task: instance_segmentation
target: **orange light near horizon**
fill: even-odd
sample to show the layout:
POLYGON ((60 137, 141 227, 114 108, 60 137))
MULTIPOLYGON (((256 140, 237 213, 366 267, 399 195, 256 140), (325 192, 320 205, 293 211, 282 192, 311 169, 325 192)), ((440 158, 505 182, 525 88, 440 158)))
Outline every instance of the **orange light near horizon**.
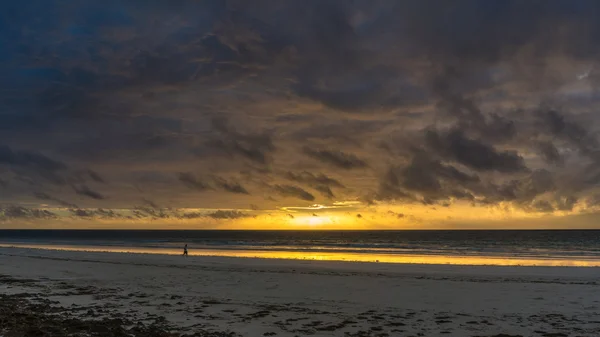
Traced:
POLYGON ((291 222, 295 225, 305 226, 312 227, 318 227, 326 225, 331 224, 332 222, 331 218, 327 216, 319 216, 308 215, 304 216, 298 216, 291 220, 291 222))

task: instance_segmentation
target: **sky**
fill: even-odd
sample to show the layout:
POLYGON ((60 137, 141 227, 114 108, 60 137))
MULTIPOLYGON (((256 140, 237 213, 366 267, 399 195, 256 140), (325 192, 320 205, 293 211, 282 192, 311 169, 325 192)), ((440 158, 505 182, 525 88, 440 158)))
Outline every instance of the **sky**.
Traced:
POLYGON ((457 229, 600 228, 600 152, 598 104, 600 100, 600 2, 593 0, 498 1, 302 0, 143 0, 122 1, 13 0, 0 2, 0 228, 337 229, 457 229))

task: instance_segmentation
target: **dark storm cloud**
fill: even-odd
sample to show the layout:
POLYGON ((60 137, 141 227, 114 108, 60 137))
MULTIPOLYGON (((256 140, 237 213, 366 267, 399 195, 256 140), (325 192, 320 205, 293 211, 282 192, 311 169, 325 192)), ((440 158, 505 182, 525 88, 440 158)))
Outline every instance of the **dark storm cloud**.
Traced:
POLYGON ((90 180, 97 182, 105 182, 103 178, 97 173, 91 169, 79 170, 72 170, 69 165, 61 161, 51 158, 46 155, 34 151, 24 150, 14 150, 9 147, 0 145, 0 166, 4 165, 9 167, 16 175, 15 179, 29 182, 33 185, 38 185, 42 182, 48 182, 57 185, 64 185, 68 183, 83 183, 90 180))
POLYGON ((218 176, 211 176, 212 180, 217 187, 218 188, 223 190, 227 192, 239 194, 250 194, 246 189, 246 188, 239 183, 235 181, 231 180, 228 180, 218 176))
POLYGON ((354 154, 340 151, 333 150, 319 149, 314 149, 307 146, 303 148, 303 152, 308 156, 317 160, 334 166, 340 168, 348 170, 358 168, 363 168, 367 167, 367 163, 354 154))
POLYGON ((444 164, 437 160, 432 159, 424 154, 417 154, 413 158, 409 165, 404 167, 391 167, 385 175, 381 178, 379 190, 378 194, 378 198, 387 199, 413 200, 420 196, 422 201, 429 203, 430 200, 444 199, 450 197, 454 197, 460 199, 472 200, 473 196, 469 190, 476 189, 480 182, 480 178, 476 175, 473 175, 463 172, 452 166, 444 164))
POLYGON ((425 130, 425 137, 429 147, 444 159, 455 161, 475 170, 482 171, 496 171, 504 173, 510 173, 523 171, 527 170, 523 158, 514 151, 498 151, 492 146, 476 140, 468 138, 459 130, 451 130, 445 133, 440 133, 433 130, 425 130))
POLYGON ((537 113, 537 115, 541 129, 547 132, 551 135, 572 145, 584 155, 591 155, 600 148, 597 138, 593 135, 590 134, 584 126, 564 115, 559 111, 552 109, 540 109, 537 113))
POLYGON ((488 200, 492 202, 503 201, 513 201, 520 205, 529 203, 538 196, 547 193, 555 191, 557 188, 553 174, 549 171, 544 169, 540 169, 532 172, 524 178, 509 180, 498 186, 492 185, 490 189, 487 192, 488 200))
POLYGON ((578 201, 577 197, 571 196, 566 196, 568 197, 563 197, 557 198, 556 203, 556 208, 557 210, 566 211, 572 211, 574 207, 577 203, 578 201))
POLYGON ((67 166, 63 163, 52 159, 44 155, 35 152, 18 150, 17 151, 13 150, 7 146, 0 145, 0 164, 11 165, 36 169, 53 172, 67 169, 67 166))
POLYGON ((354 112, 369 109, 386 109, 424 102, 426 93, 422 89, 412 85, 406 80, 402 81, 402 75, 393 69, 382 67, 376 67, 353 73, 343 84, 334 84, 324 87, 318 83, 324 80, 330 82, 336 82, 336 80, 326 78, 322 75, 300 76, 300 83, 294 87, 298 94, 321 102, 325 105, 338 110, 354 112), (397 90, 391 90, 394 86, 397 90))
POLYGON ((201 191, 212 190, 212 187, 195 177, 192 173, 186 172, 182 172, 178 174, 178 180, 186 186, 191 189, 198 190, 196 191, 201 191))
POLYGON ((318 191, 324 196, 328 198, 333 198, 334 195, 331 189, 332 187, 339 188, 346 188, 339 181, 329 177, 322 173, 313 174, 313 173, 307 171, 303 171, 298 173, 288 172, 283 176, 287 179, 300 183, 305 184, 318 191))
MULTIPOLYGON (((169 176, 193 166, 229 171, 215 180, 181 172, 177 179, 191 190, 248 194, 246 187, 225 175, 251 166, 267 182, 277 173, 290 171, 288 160, 307 138, 319 146, 303 148, 325 174, 293 173, 285 178, 330 198, 341 185, 323 178, 334 169, 348 191, 365 189, 351 169, 364 168, 369 175, 388 165, 391 169, 380 177, 379 197, 425 201, 449 199, 510 201, 529 206, 539 195, 563 192, 556 182, 558 174, 576 181, 566 195, 586 193, 598 180, 597 118, 588 112, 570 110, 570 105, 587 106, 574 97, 558 109, 524 107, 507 112, 504 106, 519 107, 524 99, 534 101, 562 96, 555 91, 576 80, 580 65, 589 70, 586 80, 597 87, 600 23, 596 18, 600 5, 597 1, 519 0, 493 1, 464 0, 448 1, 341 0, 321 1, 147 1, 142 5, 111 0, 101 4, 88 0, 73 3, 33 0, 24 2, 5 2, 0 7, 0 145, 0 165, 9 168, 21 197, 30 196, 33 188, 49 197, 44 183, 79 186, 76 192, 94 201, 103 197, 86 186, 111 181, 102 187, 108 194, 139 201, 140 195, 120 194, 119 186, 130 185, 140 166, 148 167, 149 174, 169 176), (373 150, 373 144, 388 143, 388 151, 373 150), (582 156, 593 163, 582 172, 582 156), (362 152, 347 153, 349 145, 362 152), (543 164, 551 164, 553 171, 543 170, 543 164), (417 158, 414 147, 426 153, 417 158), (401 141, 388 141, 399 133, 401 141)), ((273 185, 276 193, 312 201, 315 196, 297 186, 273 185)), ((176 187, 162 190, 166 198, 179 197, 176 187)), ((154 193, 154 184, 146 184, 140 193, 154 193)))
POLYGON ((134 206, 134 215, 138 218, 147 218, 155 220, 158 219, 179 218, 179 213, 175 210, 168 208, 161 207, 155 202, 146 198, 142 198, 142 205, 134 206))
POLYGON ((255 133, 241 133, 232 128, 225 119, 219 118, 213 118, 212 123, 213 127, 220 133, 221 138, 215 139, 208 142, 207 145, 220 150, 229 155, 244 158, 260 165, 264 165, 269 162, 271 153, 276 150, 271 137, 268 133, 259 134, 255 133))
POLYGON ((160 207, 154 201, 144 198, 142 198, 142 200, 143 204, 153 209, 160 209, 160 207))
POLYGON ((313 188, 319 192, 325 197, 331 199, 335 197, 334 193, 333 192, 329 186, 323 185, 317 185, 313 187, 313 188))
POLYGON ((78 209, 71 209, 70 212, 73 216, 77 217, 86 218, 91 218, 95 216, 94 211, 93 211, 82 209, 76 208, 78 209))
POLYGON ((553 143, 549 141, 539 141, 537 144, 537 148, 540 154, 545 161, 550 164, 555 164, 559 165, 564 163, 563 158, 559 151, 553 143))
MULTIPOLYGON (((456 121, 456 128, 464 132, 467 132, 487 141, 500 143, 505 142, 515 137, 517 131, 517 127, 515 121, 495 113, 484 113, 476 103, 471 98, 467 98, 461 94, 449 93, 457 84, 452 82, 442 84, 435 82, 433 88, 434 98, 438 99, 437 104, 438 109, 443 112, 456 121)), ((448 78, 443 79, 448 81, 448 78)))
POLYGON ((308 201, 314 201, 315 197, 310 193, 299 187, 291 185, 283 185, 278 184, 270 186, 273 190, 282 196, 287 197, 292 197, 308 201))
POLYGON ((79 208, 78 206, 74 204, 49 195, 43 192, 35 192, 34 195, 38 199, 47 201, 51 201, 55 202, 61 206, 65 207, 74 208, 79 208))
POLYGON ((217 220, 230 220, 250 217, 250 215, 239 211, 233 210, 219 210, 207 213, 203 212, 189 212, 178 214, 177 218, 184 219, 211 218, 217 220))
POLYGON ((217 219, 234 219, 247 217, 250 215, 245 214, 245 213, 233 210, 219 210, 214 212, 206 214, 205 216, 210 218, 217 219))
POLYGON ((54 213, 47 210, 41 209, 31 209, 20 206, 0 206, 0 220, 9 220, 13 219, 22 220, 32 219, 30 220, 41 219, 52 219, 58 217, 54 213))
POLYGON ((19 169, 29 170, 35 173, 45 180, 55 184, 65 184, 65 178, 59 174, 68 169, 67 165, 63 163, 36 152, 23 150, 14 150, 7 146, 0 145, 0 165, 7 165, 14 168, 19 169))
POLYGON ((73 217, 86 219, 90 220, 99 219, 129 219, 129 217, 121 214, 119 214, 114 211, 100 208, 96 209, 82 209, 78 208, 76 209, 70 209, 69 211, 73 217))
POLYGON ((99 174, 96 172, 90 169, 88 169, 84 172, 94 181, 100 183, 106 183, 105 179, 99 174))
POLYGON ((317 116, 311 117, 307 117, 312 119, 312 123, 306 123, 305 127, 293 133, 292 138, 298 141, 315 140, 324 140, 335 141, 336 143, 343 142, 344 144, 359 145, 363 142, 366 137, 380 134, 387 127, 393 124, 393 120, 357 120, 345 119, 333 122, 323 122, 323 116, 317 116))
POLYGON ((82 185, 80 186, 73 186, 74 191, 79 195, 80 195, 93 199, 98 200, 102 200, 106 198, 105 196, 98 192, 91 189, 86 185, 82 185))

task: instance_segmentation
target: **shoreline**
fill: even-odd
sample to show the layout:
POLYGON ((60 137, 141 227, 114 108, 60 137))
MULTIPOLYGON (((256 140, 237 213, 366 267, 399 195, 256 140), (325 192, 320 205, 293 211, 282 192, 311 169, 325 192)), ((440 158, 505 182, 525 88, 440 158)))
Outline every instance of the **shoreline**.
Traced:
MULTIPOLYGON (((235 249, 195 249, 191 246, 189 255, 194 256, 263 259, 314 261, 351 262, 391 264, 428 265, 490 266, 541 267, 575 267, 596 268, 600 267, 600 258, 591 258, 587 259, 568 257, 527 257, 504 256, 498 255, 453 255, 431 254, 393 254, 355 253, 328 251, 294 251, 249 249, 245 250, 235 249)), ((0 248, 27 249, 81 252, 96 252, 120 254, 140 254, 176 256, 181 254, 181 250, 172 248, 128 247, 120 246, 65 245, 44 244, 0 243, 0 248)))
MULTIPOLYGON (((112 331, 105 336, 150 336, 239 337, 271 336, 282 337, 307 336, 319 337, 332 336, 362 337, 411 336, 576 336, 600 335, 600 299, 596 296, 600 290, 600 275, 596 268, 432 265, 265 259, 196 256, 184 257, 166 255, 60 251, 0 247, 0 320, 11 322, 12 330, 25 329, 32 322, 45 322, 35 329, 58 329, 67 324, 81 337, 80 328, 95 331, 103 326, 112 331)), ((8 333, 0 328, 0 336, 28 336, 8 333)))

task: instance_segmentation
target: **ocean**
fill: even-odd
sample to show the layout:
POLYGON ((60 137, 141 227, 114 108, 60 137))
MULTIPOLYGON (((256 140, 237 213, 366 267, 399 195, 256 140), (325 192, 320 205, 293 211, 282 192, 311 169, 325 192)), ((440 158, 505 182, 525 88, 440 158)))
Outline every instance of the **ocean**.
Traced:
POLYGON ((190 255, 206 255, 240 257, 250 257, 400 263, 426 263, 492 265, 588 266, 600 266, 600 230, 473 230, 441 231, 437 230, 419 231, 227 231, 205 230, 0 230, 0 246, 54 249, 162 254, 181 254, 184 245, 188 244, 190 255))

